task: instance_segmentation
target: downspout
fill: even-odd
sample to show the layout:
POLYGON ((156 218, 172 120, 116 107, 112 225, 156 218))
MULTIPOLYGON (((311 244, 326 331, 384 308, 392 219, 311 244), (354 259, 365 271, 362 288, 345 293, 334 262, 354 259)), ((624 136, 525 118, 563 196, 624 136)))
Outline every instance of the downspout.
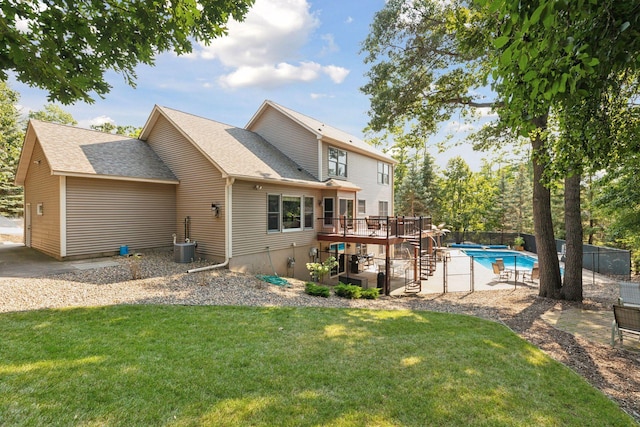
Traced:
POLYGON ((193 273, 226 267, 229 263, 230 259, 232 256, 232 244, 231 246, 232 238, 232 188, 235 178, 229 178, 228 176, 225 187, 225 216, 224 214, 225 222, 225 261, 222 263, 198 268, 187 270, 187 273, 193 273))
POLYGON ((322 140, 322 136, 318 134, 317 138, 318 146, 318 179, 321 183, 324 180, 323 175, 323 159, 322 140))
POLYGON ((63 258, 67 256, 67 193, 66 176, 60 176, 59 185, 59 198, 60 220, 59 224, 60 228, 59 232, 60 238, 60 257, 63 258))

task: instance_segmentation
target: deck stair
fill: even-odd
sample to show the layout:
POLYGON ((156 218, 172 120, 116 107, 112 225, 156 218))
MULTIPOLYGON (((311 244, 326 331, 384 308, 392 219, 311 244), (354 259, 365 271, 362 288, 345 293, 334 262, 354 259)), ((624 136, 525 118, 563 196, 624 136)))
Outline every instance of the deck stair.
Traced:
POLYGON ((417 293, 421 291, 421 285, 423 280, 428 280, 434 273, 436 269, 436 259, 435 254, 429 253, 428 249, 423 247, 423 232, 431 229, 431 222, 430 218, 422 218, 417 229, 414 237, 407 241, 413 248, 413 258, 416 269, 409 274, 405 274, 405 292, 410 293, 417 293))

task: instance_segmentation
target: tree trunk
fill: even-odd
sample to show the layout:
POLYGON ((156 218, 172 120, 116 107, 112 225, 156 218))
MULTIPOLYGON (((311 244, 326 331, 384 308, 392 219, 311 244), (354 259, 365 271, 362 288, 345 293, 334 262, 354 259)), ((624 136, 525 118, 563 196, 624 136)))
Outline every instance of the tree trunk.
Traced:
MULTIPOLYGON (((561 298, 561 279, 552 220, 550 191, 543 183, 543 177, 545 168, 546 148, 545 144, 546 140, 542 133, 537 133, 531 140, 533 155, 533 170, 534 174, 533 187, 533 209, 535 236, 540 275, 540 283, 539 296, 557 299, 561 298)), ((546 129, 547 116, 534 119, 534 123, 540 131, 546 129)))
POLYGON ((564 280, 562 290, 562 297, 568 300, 581 302, 583 298, 582 267, 583 261, 583 251, 582 247, 583 239, 583 234, 581 218, 580 187, 580 175, 576 174, 565 178, 565 216, 566 238, 566 256, 564 274, 564 280))

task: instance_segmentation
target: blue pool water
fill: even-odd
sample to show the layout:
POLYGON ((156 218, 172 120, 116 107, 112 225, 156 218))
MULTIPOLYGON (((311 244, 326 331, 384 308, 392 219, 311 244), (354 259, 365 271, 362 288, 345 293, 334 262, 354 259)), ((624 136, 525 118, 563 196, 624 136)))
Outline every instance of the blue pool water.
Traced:
POLYGON ((475 244, 463 243, 457 244, 459 243, 455 243, 450 245, 451 248, 465 249, 508 249, 508 245, 485 245, 475 244))
POLYGON ((502 258, 506 269, 507 268, 522 270, 531 270, 535 262, 537 262, 537 258, 528 255, 518 251, 500 250, 465 249, 461 251, 468 256, 473 257, 475 262, 492 271, 492 263, 495 263, 497 258, 502 258))

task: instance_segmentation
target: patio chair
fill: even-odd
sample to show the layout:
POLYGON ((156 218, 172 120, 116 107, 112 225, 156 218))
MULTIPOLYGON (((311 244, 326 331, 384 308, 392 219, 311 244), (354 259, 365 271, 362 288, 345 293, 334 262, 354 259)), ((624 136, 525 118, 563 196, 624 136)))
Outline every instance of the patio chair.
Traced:
POLYGON ((498 263, 494 262, 492 265, 493 273, 496 274, 496 279, 499 280, 509 280, 509 279, 511 275, 511 271, 507 270, 501 269, 498 263))
POLYGON ((622 332, 633 334, 640 337, 640 307, 632 307, 613 304, 614 315, 614 319, 612 323, 611 341, 611 345, 615 347, 616 337, 619 341, 621 345, 623 341, 622 332))
POLYGON ((347 232, 353 232, 354 226, 354 222, 352 218, 348 218, 345 216, 341 216, 340 218, 340 222, 341 228, 347 232))
POLYGON ((381 222, 379 218, 373 217, 366 217, 365 220, 367 225, 367 229, 376 231, 381 229, 381 222))
POLYGON ((632 282, 619 282, 619 293, 618 304, 620 305, 636 307, 640 307, 640 283, 632 282))
POLYGON ((534 264, 531 271, 530 272, 526 271, 523 274, 523 281, 527 281, 527 277, 529 282, 534 282, 535 280, 539 280, 539 268, 538 263, 534 263, 534 264))

